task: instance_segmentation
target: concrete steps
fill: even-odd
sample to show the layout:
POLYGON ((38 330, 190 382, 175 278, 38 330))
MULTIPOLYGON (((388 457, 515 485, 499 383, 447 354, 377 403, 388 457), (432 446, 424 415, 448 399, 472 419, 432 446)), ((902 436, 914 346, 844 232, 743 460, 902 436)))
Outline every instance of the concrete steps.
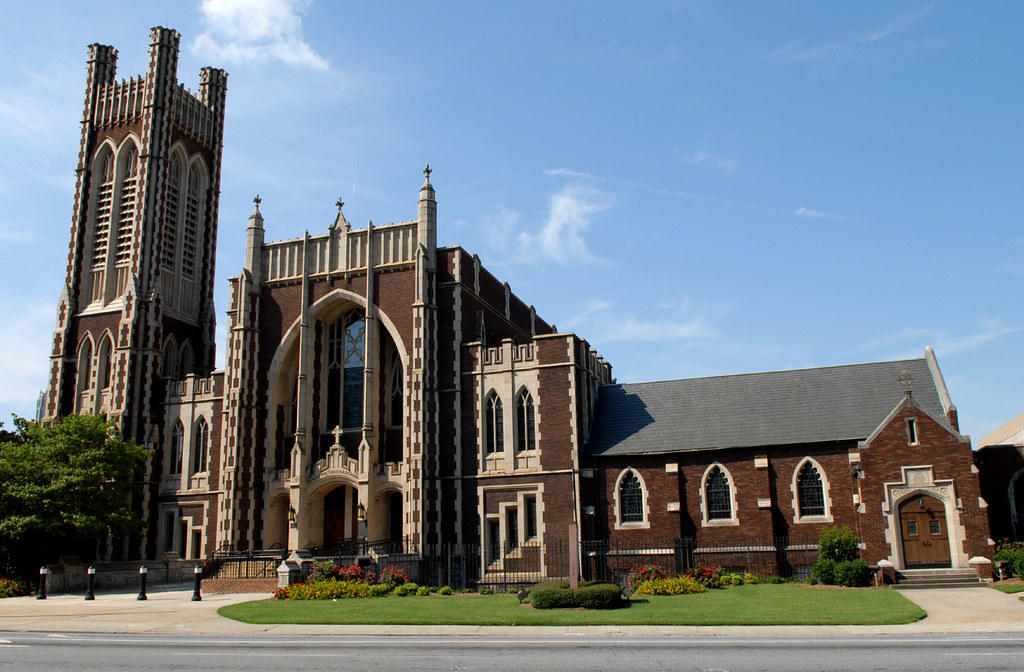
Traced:
POLYGON ((903 589, 959 588, 976 588, 988 585, 980 580, 973 569, 950 569, 908 569, 896 572, 897 582, 896 587, 903 589))

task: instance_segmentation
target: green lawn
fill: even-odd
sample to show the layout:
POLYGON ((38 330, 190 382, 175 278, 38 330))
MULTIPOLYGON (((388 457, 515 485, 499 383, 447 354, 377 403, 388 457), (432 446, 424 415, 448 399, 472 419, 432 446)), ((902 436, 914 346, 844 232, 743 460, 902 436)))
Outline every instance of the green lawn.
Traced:
POLYGON ((995 589, 1007 594, 1012 594, 1020 592, 1024 592, 1024 584, 995 584, 994 587, 995 589))
POLYGON ((331 624, 500 625, 832 625, 899 624, 912 622, 925 617, 925 612, 892 589, 823 589, 799 584, 738 586, 694 595, 634 597, 629 608, 599 611, 569 610, 536 610, 520 604, 514 595, 472 595, 387 597, 328 601, 289 601, 269 599, 225 606, 218 611, 223 616, 248 623, 331 624))

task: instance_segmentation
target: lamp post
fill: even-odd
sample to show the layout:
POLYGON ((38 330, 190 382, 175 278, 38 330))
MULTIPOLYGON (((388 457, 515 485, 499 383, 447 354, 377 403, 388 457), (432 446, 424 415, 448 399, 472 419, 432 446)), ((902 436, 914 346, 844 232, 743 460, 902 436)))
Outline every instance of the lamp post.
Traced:
POLYGON ((146 587, 148 570, 147 566, 143 565, 139 567, 140 579, 140 591, 137 597, 137 601, 144 601, 148 599, 146 593, 146 587))
POLYGON ((86 601, 96 600, 94 591, 96 570, 95 566, 89 566, 87 570, 87 592, 85 598, 86 601))
POLYGON ((39 582, 38 586, 37 599, 42 600, 46 600, 46 584, 49 571, 47 566, 43 565, 39 571, 39 582))

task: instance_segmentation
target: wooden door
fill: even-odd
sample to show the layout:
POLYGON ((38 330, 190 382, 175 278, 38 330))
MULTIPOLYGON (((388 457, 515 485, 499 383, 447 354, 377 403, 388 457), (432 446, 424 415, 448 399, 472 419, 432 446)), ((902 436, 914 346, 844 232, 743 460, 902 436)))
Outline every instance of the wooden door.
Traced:
POLYGON ((347 499, 346 495, 349 488, 343 486, 337 488, 326 495, 323 500, 324 546, 333 546, 339 544, 346 536, 345 526, 347 510, 346 503, 347 499))
POLYGON ((951 558, 944 506, 940 500, 927 495, 916 495, 899 504, 899 511, 904 563, 906 568, 938 567, 949 567, 951 558))

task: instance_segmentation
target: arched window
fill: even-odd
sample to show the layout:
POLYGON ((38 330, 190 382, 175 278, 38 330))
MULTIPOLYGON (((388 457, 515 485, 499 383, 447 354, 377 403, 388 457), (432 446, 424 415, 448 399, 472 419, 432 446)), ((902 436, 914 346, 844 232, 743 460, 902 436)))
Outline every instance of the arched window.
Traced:
POLYGON ((167 378, 176 379, 179 377, 178 356, 177 348, 172 337, 165 344, 163 350, 163 358, 161 372, 163 377, 167 378))
POLYGON ((704 488, 706 515, 707 521, 730 520, 734 518, 732 502, 732 489, 729 478, 725 470, 720 465, 716 465, 705 475, 704 488))
POLYGON ((328 328, 326 365, 327 403, 326 421, 328 430, 340 425, 343 429, 355 429, 363 427, 363 398, 365 321, 361 312, 352 311, 331 323, 328 328))
POLYGON ((172 475, 180 475, 182 470, 183 450, 184 428, 180 420, 177 420, 174 426, 171 435, 169 449, 169 473, 172 475))
POLYGON ((192 348, 187 340, 181 347, 178 363, 178 376, 183 379, 188 375, 194 373, 194 358, 192 348))
POLYGON ((93 248, 92 261, 94 267, 105 267, 109 242, 113 195, 114 167, 114 158, 108 146, 104 147, 97 163, 98 169, 95 174, 97 181, 97 194, 95 220, 93 230, 93 248))
POLYGON ((181 195, 182 173, 182 163, 179 155, 175 154, 171 161, 168 175, 166 196, 164 204, 164 220, 162 246, 162 259, 163 267, 169 270, 174 270, 176 266, 181 195))
POLYGON ((503 422, 503 413, 501 401, 496 392, 492 392, 487 398, 486 402, 484 423, 485 425, 485 453, 490 454, 504 451, 503 422))
POLYGON ((133 144, 128 150, 123 160, 121 178, 120 196, 118 208, 118 217, 116 251, 116 265, 121 266, 127 265, 130 259, 136 204, 138 168, 138 150, 133 144))
POLYGON ((182 275, 187 278, 193 278, 195 273, 197 250, 199 248, 202 224, 203 192, 205 188, 205 181, 199 164, 193 163, 188 172, 182 233, 182 275))
POLYGON ((797 479, 798 517, 817 516, 825 516, 826 512, 823 479, 816 465, 808 459, 798 471, 797 479))
POLYGON ((524 390, 517 398, 516 418, 517 442, 516 448, 518 452, 535 450, 536 446, 535 431, 535 420, 534 403, 532 397, 528 391, 524 390))
POLYGON ((81 396, 91 388, 92 383, 91 378, 92 370, 93 350, 91 338, 85 337, 80 345, 79 349, 76 384, 77 397, 76 402, 76 409, 79 413, 83 410, 81 406, 81 396))
POLYGON ((208 451, 209 429, 205 419, 200 418, 195 427, 193 444, 192 445, 192 473, 198 473, 208 471, 208 451))
POLYGON ((403 399, 402 366, 396 349, 392 346, 390 350, 391 363, 388 377, 389 401, 388 426, 401 428, 403 420, 403 399))
POLYGON ((643 491, 639 479, 634 471, 630 470, 620 480, 618 489, 619 523, 635 523, 644 521, 644 512, 643 491))
POLYGON ((112 345, 109 336, 104 336, 100 343, 98 351, 97 366, 97 387, 102 390, 110 387, 111 381, 112 359, 112 345))

